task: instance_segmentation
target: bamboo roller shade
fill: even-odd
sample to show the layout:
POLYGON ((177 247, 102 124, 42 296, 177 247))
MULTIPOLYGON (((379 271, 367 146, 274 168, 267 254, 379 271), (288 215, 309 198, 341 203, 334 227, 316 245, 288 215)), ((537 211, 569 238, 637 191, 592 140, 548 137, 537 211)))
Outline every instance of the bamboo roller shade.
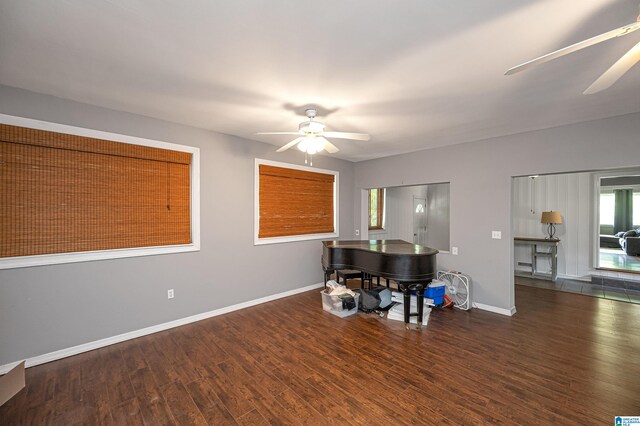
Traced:
POLYGON ((129 144, 0 124, 0 257, 21 256, 185 244, 191 243, 190 204, 190 153, 129 144))
POLYGON ((259 238, 324 233, 334 233, 334 175, 263 165, 259 165, 259 238))

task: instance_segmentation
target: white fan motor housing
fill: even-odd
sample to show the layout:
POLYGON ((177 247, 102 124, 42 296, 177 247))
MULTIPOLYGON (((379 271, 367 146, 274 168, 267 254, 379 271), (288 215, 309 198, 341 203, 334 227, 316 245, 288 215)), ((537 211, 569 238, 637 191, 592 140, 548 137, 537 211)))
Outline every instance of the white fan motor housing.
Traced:
POLYGON ((299 124, 299 131, 302 133, 320 133, 324 130, 325 126, 324 124, 316 121, 306 121, 299 124))

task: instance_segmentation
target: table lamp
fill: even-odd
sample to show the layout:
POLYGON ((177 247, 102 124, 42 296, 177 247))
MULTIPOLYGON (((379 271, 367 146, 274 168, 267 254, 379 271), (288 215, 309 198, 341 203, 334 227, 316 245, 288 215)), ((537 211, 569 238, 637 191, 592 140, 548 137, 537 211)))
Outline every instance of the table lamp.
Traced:
POLYGON ((541 223, 549 225, 547 231, 549 235, 545 239, 555 239, 554 234, 555 236, 556 229, 555 224, 563 224, 561 213, 559 212, 550 211, 548 212, 542 212, 541 223))

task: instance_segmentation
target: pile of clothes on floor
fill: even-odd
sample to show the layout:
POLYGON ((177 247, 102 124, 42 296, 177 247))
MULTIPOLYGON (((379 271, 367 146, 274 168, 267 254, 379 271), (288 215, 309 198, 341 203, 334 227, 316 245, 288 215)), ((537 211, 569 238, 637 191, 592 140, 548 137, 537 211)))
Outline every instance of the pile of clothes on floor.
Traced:
MULTIPOLYGON (((359 311, 367 313, 374 313, 384 316, 391 320, 404 321, 404 295, 400 292, 393 292, 389 289, 385 287, 379 286, 368 289, 358 289, 352 290, 332 279, 326 283, 326 288, 322 293, 330 297, 327 303, 332 304, 324 309, 340 316, 344 312, 349 311, 357 307, 359 311)), ((426 325, 428 321, 431 310, 429 303, 434 304, 431 299, 425 298, 424 302, 423 317, 422 324, 426 325)), ((413 294, 410 298, 410 312, 413 313, 417 312, 417 297, 413 294)), ((410 316, 410 323, 417 324, 417 316, 410 316)))
MULTIPOLYGON (((340 284, 333 280, 329 280, 326 285, 325 294, 332 296, 331 300, 333 300, 341 305, 342 310, 350 310, 356 308, 356 293, 345 286, 340 284)), ((340 308, 337 305, 336 308, 340 308)))

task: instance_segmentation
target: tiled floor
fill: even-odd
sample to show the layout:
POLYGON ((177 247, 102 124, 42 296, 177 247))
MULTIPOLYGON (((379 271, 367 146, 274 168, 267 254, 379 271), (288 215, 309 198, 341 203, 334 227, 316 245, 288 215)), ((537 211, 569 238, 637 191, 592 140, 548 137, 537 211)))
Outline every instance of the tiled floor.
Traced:
POLYGON ((607 299, 640 304, 640 282, 634 282, 626 281, 622 283, 609 280, 607 278, 597 279, 595 283, 566 279, 559 279, 555 282, 544 280, 521 277, 515 276, 515 284, 541 288, 551 289, 560 291, 580 294, 607 299))
POLYGON ((629 256, 625 254, 625 252, 620 249, 616 249, 600 248, 599 260, 599 266, 602 268, 631 271, 640 272, 640 257, 636 256, 629 256))

